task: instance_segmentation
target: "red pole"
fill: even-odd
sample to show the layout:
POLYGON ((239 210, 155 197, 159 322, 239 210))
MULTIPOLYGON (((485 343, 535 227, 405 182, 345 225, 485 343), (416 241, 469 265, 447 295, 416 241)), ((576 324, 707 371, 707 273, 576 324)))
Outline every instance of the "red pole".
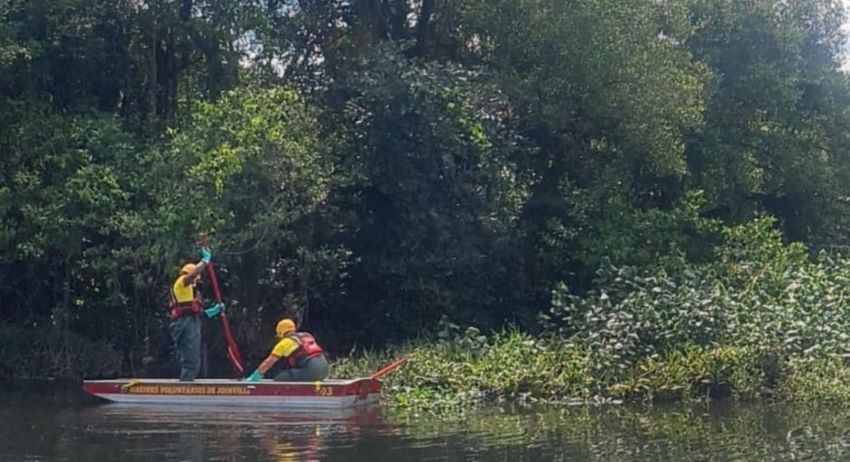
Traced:
POLYGON ((374 380, 379 378, 393 371, 398 368, 406 362, 412 355, 412 353, 400 358, 381 369, 377 371, 370 376, 370 379, 374 380))
MULTIPOLYGON (((238 378, 242 378, 244 374, 244 369, 242 363, 242 359, 237 345, 233 337, 225 311, 223 309, 219 316, 221 320, 225 339, 227 346, 227 350, 228 358, 238 378)), ((221 303, 222 299, 213 263, 209 262, 207 267, 216 302, 221 303)), ((203 246, 208 247, 208 242, 206 236, 200 236, 199 241, 203 246)))

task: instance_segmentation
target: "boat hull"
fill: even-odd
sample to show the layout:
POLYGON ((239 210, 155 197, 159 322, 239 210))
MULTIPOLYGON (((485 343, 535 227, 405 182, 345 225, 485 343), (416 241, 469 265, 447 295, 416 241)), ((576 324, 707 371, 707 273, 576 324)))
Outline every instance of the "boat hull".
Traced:
POLYGON ((118 403, 167 405, 209 406, 270 407, 299 410, 342 409, 369 405, 378 402, 381 389, 381 381, 364 377, 347 380, 331 380, 311 382, 279 382, 268 380, 256 382, 222 379, 205 379, 188 382, 181 382, 175 379, 142 379, 90 380, 84 381, 84 391, 95 396, 118 403))

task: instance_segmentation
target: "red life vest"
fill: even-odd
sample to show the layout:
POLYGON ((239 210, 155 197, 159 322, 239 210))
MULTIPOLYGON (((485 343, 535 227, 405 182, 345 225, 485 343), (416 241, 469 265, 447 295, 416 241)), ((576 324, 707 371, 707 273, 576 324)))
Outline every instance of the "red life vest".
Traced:
POLYGON ((287 359, 290 368, 295 368, 302 367, 308 359, 323 355, 324 351, 318 344, 315 339, 311 334, 304 332, 294 332, 286 335, 300 345, 287 359))
POLYGON ((187 302, 178 303, 175 296, 172 288, 169 292, 170 292, 168 307, 170 314, 170 319, 173 321, 184 316, 200 316, 202 313, 201 299, 199 291, 194 290, 194 297, 191 301, 187 302))

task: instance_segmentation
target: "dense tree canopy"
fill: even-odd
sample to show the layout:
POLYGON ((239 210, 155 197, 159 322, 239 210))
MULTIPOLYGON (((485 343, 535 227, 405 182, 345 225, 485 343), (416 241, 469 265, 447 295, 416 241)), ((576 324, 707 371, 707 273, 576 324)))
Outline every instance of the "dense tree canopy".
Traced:
POLYGON ((715 0, 357 0, 353 1, 237 0, 0 0, 0 307, 0 326, 28 329, 47 325, 56 339, 81 337, 123 351, 125 369, 165 363, 165 291, 180 264, 196 258, 195 236, 210 234, 237 336, 250 358, 260 356, 269 343, 275 318, 294 315, 334 350, 409 339, 434 328, 442 317, 487 328, 513 323, 534 329, 536 314, 549 308, 552 290, 565 284, 577 292, 593 289, 595 272, 606 264, 657 267, 711 259, 724 239, 723 227, 770 214, 785 238, 818 248, 847 246, 850 221, 850 81, 841 69, 844 13, 838 0, 715 0))

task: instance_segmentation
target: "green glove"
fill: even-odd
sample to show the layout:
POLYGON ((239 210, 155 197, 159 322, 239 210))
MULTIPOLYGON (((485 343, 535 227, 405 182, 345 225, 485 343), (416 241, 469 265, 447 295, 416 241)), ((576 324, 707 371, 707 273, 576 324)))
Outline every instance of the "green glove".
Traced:
POLYGON ((201 261, 204 263, 208 264, 212 258, 212 254, 211 249, 205 247, 201 249, 201 261))
POLYGON ((263 375, 259 370, 260 369, 257 369, 249 376, 245 379, 246 381, 251 382, 255 382, 260 381, 263 375))
POLYGON ((211 307, 204 310, 205 316, 210 319, 218 316, 225 307, 223 303, 217 303, 211 307))

